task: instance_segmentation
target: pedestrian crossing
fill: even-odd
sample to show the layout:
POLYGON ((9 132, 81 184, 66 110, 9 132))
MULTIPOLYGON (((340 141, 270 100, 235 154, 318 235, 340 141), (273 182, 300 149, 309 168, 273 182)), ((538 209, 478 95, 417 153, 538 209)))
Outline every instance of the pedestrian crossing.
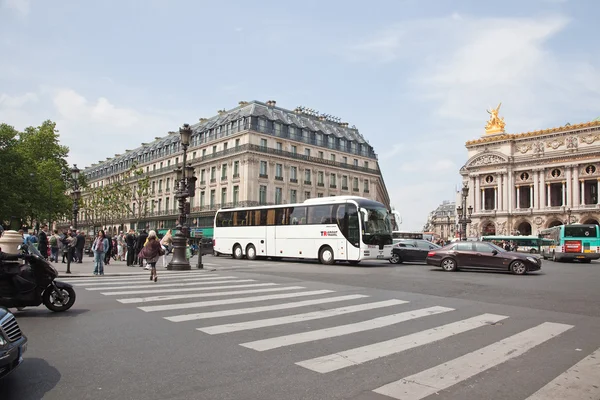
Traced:
MULTIPOLYGON (((511 324, 511 316, 489 313, 467 316, 460 309, 438 305, 417 305, 405 299, 377 299, 355 290, 351 293, 342 293, 332 288, 311 288, 301 285, 262 281, 223 273, 185 272, 160 276, 160 283, 148 283, 148 277, 78 278, 68 280, 77 287, 112 298, 122 304, 130 304, 147 313, 157 313, 168 322, 187 324, 200 333, 212 336, 231 335, 242 348, 277 357, 284 351, 295 358, 292 365, 317 377, 343 373, 353 374, 354 370, 363 366, 376 368, 378 362, 425 350, 429 346, 473 334, 482 336, 485 345, 475 349, 465 342, 466 351, 451 360, 440 357, 439 364, 387 381, 382 385, 366 388, 382 398, 409 400, 431 399, 443 392, 448 397, 467 381, 476 386, 480 380, 472 380, 495 368, 501 368, 516 359, 521 359, 545 344, 550 343, 574 330, 574 325, 548 321, 531 322, 528 327, 494 342, 486 337, 489 327, 499 323, 511 324), (340 338, 348 339, 336 342, 338 347, 351 342, 353 337, 370 338, 359 346, 345 348, 337 352, 306 355, 301 344, 316 345, 310 349, 320 351, 316 344, 340 338), (387 328, 407 329, 404 334, 382 340, 375 334, 368 336, 359 334, 383 331, 387 328), (413 332, 410 328, 412 324, 429 327, 413 332), (254 331, 279 333, 253 336, 249 333, 254 331), (241 340, 240 332, 247 332, 252 341, 241 340), (352 323, 340 323, 340 316, 346 316, 352 323)), ((531 389, 522 400, 600 400, 600 348, 581 359, 558 376, 551 377, 544 386, 531 389)), ((500 381, 498 391, 506 384, 500 381)))

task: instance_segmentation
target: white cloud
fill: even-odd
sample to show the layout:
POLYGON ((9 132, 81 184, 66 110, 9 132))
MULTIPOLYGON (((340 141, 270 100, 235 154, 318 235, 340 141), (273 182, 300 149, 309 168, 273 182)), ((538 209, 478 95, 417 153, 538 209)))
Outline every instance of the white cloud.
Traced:
POLYGON ((19 96, 11 96, 4 93, 0 94, 0 108, 18 108, 24 105, 29 102, 37 102, 38 98, 37 94, 29 92, 19 96))
POLYGON ((454 185, 461 180, 457 172, 467 159, 464 141, 482 136, 488 115, 485 110, 502 102, 501 114, 507 122, 507 131, 515 133, 594 119, 600 112, 600 69, 590 56, 579 57, 573 54, 566 56, 553 46, 552 40, 561 34, 569 24, 569 19, 561 15, 549 15, 526 18, 477 18, 454 13, 447 17, 404 22, 382 30, 373 36, 350 47, 351 61, 384 64, 386 69, 401 68, 402 88, 407 87, 414 106, 427 116, 424 120, 405 125, 410 132, 405 141, 390 148, 380 158, 385 173, 388 169, 399 174, 387 182, 393 203, 405 216, 404 224, 415 230, 423 225, 427 213, 444 200, 454 200, 454 185), (425 184, 417 182, 424 179, 429 181, 425 184))
POLYGON ((3 8, 6 8, 11 9, 19 13, 24 16, 28 15, 30 11, 30 0, 3 0, 2 3, 3 8))

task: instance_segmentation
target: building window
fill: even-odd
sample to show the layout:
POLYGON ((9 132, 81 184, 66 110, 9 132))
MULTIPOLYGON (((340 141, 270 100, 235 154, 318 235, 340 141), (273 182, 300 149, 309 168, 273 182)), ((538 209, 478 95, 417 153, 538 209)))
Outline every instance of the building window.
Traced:
POLYGON ((283 180, 283 165, 281 164, 276 164, 276 168, 275 177, 276 180, 283 180))
POLYGON ((221 191, 221 206, 224 206, 227 202, 227 188, 222 188, 221 191))
POLYGON ((310 157, 311 153, 311 150, 307 148, 306 150, 305 148, 305 156, 310 157))
POLYGON ((322 198, 323 197, 323 193, 318 193, 317 196, 318 198, 322 198))
POLYGON ((337 161, 336 160, 336 158, 335 154, 331 154, 330 156, 330 160, 333 162, 337 161))
POLYGON ((324 155, 323 151, 319 151, 318 153, 318 157, 321 159, 325 158, 324 157, 324 155))
POLYGON ((267 139, 261 139, 260 142, 260 146, 262 150, 263 148, 263 150, 267 148, 267 139))
POLYGON ((319 171, 318 174, 318 178, 317 182, 318 186, 324 186, 324 173, 321 171, 319 171))
POLYGON ((364 168, 367 169, 369 168, 369 163, 368 161, 364 161, 364 168))
POLYGON ((304 194, 304 200, 307 200, 311 198, 311 192, 309 191, 305 191, 304 194))
POLYGON ((221 180, 226 180, 227 178, 227 164, 222 164, 222 169, 221 180))
POLYGON ((223 144, 223 151, 227 150, 228 148, 228 143, 226 142, 224 143, 223 144))
POLYGON ((277 151, 281 151, 283 150, 283 146, 282 142, 278 142, 277 141, 276 146, 277 151))
POLYGON ((236 139, 235 142, 235 147, 237 150, 240 146, 240 139, 236 139))
POLYGON ((345 155, 342 159, 343 164, 347 164, 347 158, 345 155))
POLYGON ((354 166, 356 166, 357 168, 358 164, 358 159, 354 159, 354 166))
POLYGON ((206 149, 203 149, 202 152, 202 157, 205 158, 206 156, 206 149))
POLYGON ((330 176, 330 187, 332 188, 336 188, 336 174, 334 173, 333 172, 330 176))
POLYGON ((264 205, 266 204, 267 188, 266 186, 262 185, 261 185, 259 189, 259 203, 260 205, 264 205))
POLYGON ((290 169, 290 181, 295 182, 297 182, 297 167, 293 166, 290 169))
POLYGON ((297 191, 295 189, 291 189, 290 192, 290 203, 292 203, 292 204, 297 202, 297 191))
POLYGON ((364 181, 364 191, 365 193, 369 193, 369 181, 370 180, 366 179, 364 181))
POLYGON ((311 170, 308 168, 306 168, 305 171, 305 184, 311 184, 311 170))
POLYGON ((154 194, 155 192, 155 183, 157 182, 153 181, 152 180, 151 193, 154 194))
MULTIPOLYGON (((205 205, 205 191, 201 191, 200 194, 200 207, 204 207, 205 205)), ((168 206, 168 201, 167 204, 168 206)))
POLYGON ((211 183, 216 181, 216 167, 211 167, 211 183))
POLYGON ((345 175, 343 175, 342 178, 342 189, 344 190, 348 190, 348 177, 345 175))
POLYGON ((276 188, 275 193, 275 204, 282 204, 282 188, 276 188))
POLYGON ((353 191, 359 191, 359 181, 357 177, 353 178, 353 191))
POLYGON ((292 145, 291 148, 292 155, 293 154, 297 154, 297 147, 296 145, 292 145))
POLYGON ((237 185, 233 187, 233 206, 236 206, 239 200, 239 186, 237 185))
POLYGON ((534 205, 531 204, 532 191, 532 187, 526 186, 521 186, 516 188, 517 194, 517 207, 522 209, 525 208, 525 209, 530 208, 534 205))
POLYGON ((193 152, 192 154, 192 158, 195 159, 196 157, 196 152, 193 152))
MULTIPOLYGON (((167 214, 170 213, 170 209, 169 208, 170 204, 169 200, 170 200, 168 196, 165 200, 165 211, 167 214)), ((135 203, 134 205, 134 209, 133 211, 135 215, 135 203)))
POLYGON ((234 163, 233 168, 234 166, 233 174, 233 178, 235 178, 239 177, 239 161, 234 161, 234 163))
POLYGON ((163 183, 162 179, 157 182, 159 182, 158 185, 158 192, 161 193, 162 191, 162 181, 163 183))
POLYGON ((209 203, 211 210, 214 207, 215 203, 215 189, 212 189, 210 192, 210 205, 209 203))
POLYGON ((205 169, 202 169, 200 173, 200 183, 203 184, 205 183, 205 169))
POLYGON ((212 154, 216 154, 217 150, 217 146, 215 144, 212 148, 212 154))
POLYGON ((268 178, 267 169, 267 161, 261 161, 260 164, 260 177, 264 178, 268 178))
POLYGON ((170 178, 167 178, 166 181, 166 190, 169 191, 170 189, 170 178))

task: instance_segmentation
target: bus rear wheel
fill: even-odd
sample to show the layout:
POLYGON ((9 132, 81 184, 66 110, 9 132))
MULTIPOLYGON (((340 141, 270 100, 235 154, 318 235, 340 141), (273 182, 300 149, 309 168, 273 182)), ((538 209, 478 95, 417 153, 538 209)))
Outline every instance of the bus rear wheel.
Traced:
POLYGON ((246 251, 247 259, 250 260, 254 260, 257 258, 255 246, 251 244, 247 246, 246 251))
POLYGON ((320 249, 319 255, 319 259, 321 263, 327 265, 331 265, 335 263, 334 254, 332 249, 328 246, 325 246, 320 249))

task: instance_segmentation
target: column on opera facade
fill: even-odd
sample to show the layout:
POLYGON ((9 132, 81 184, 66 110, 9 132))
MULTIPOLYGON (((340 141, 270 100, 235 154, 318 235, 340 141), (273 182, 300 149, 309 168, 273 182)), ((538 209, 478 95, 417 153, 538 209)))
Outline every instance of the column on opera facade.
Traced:
POLYGON ((540 172, 540 180, 539 184, 540 194, 540 205, 541 206, 537 207, 541 209, 547 207, 546 186, 545 179, 545 175, 546 173, 544 168, 540 172))

